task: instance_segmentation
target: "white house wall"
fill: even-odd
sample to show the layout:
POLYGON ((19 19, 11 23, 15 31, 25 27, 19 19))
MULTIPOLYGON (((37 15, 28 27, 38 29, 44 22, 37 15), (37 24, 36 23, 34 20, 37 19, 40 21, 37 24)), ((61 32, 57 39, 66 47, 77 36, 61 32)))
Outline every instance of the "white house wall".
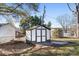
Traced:
POLYGON ((3 43, 9 42, 10 41, 16 38, 13 36, 6 37, 8 36, 4 37, 0 37, 0 44, 3 43))
POLYGON ((0 42, 7 42, 11 40, 15 39, 15 28, 13 27, 9 24, 5 25, 4 24, 1 28, 0 26, 0 42))
POLYGON ((9 36, 15 36, 15 30, 12 26, 8 25, 7 25, 0 27, 0 37, 9 36))

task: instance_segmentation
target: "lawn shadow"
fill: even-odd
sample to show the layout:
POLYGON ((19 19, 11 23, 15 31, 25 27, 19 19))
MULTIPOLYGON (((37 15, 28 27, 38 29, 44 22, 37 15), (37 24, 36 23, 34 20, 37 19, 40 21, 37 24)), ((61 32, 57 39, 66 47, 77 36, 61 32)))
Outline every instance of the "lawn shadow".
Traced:
POLYGON ((50 41, 52 42, 48 42, 36 43, 37 44, 44 45, 45 46, 49 46, 58 47, 62 47, 65 46, 63 47, 68 46, 79 46, 79 44, 75 42, 63 41, 50 41))

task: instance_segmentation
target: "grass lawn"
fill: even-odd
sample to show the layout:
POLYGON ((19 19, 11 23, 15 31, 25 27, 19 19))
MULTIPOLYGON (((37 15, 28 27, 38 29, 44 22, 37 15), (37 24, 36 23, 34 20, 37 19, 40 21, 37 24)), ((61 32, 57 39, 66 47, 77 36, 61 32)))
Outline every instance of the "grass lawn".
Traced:
POLYGON ((34 56, 79 56, 79 46, 67 46, 65 47, 51 47, 43 49, 42 48, 37 50, 38 51, 36 51, 29 53, 30 52, 22 54, 20 55, 28 56, 26 55, 34 56))
MULTIPOLYGON (((31 56, 79 56, 79 41, 78 39, 74 39, 66 38, 57 38, 56 40, 56 38, 51 41, 65 41, 77 43, 78 45, 74 45, 68 46, 70 45, 57 47, 53 46, 49 46, 44 48, 39 48, 39 45, 37 48, 35 47, 34 49, 34 47, 31 49, 22 53, 18 54, 15 55, 28 56, 28 55, 31 56)), ((38 45, 40 44, 36 44, 38 45)))
POLYGON ((63 38, 58 38, 56 39, 51 40, 54 41, 63 41, 74 42, 78 44, 78 45, 66 46, 61 47, 57 47, 51 46, 47 48, 43 48, 42 50, 42 48, 30 53, 28 53, 30 52, 26 53, 20 55, 25 55, 38 56, 79 56, 79 43, 79 39, 75 39, 63 38))
POLYGON ((31 51, 25 52, 19 55, 28 56, 26 55, 35 56, 79 56, 79 40, 78 39, 70 40, 72 39, 67 39, 67 40, 63 38, 64 39, 59 38, 57 39, 51 40, 53 41, 63 41, 74 42, 78 44, 78 45, 64 46, 58 47, 50 46, 46 48, 37 49, 37 50, 33 51, 29 50, 31 51), (60 40, 58 40, 58 39, 59 39, 60 40))
POLYGON ((77 47, 62 47, 56 48, 58 47, 52 47, 48 49, 42 49, 38 51, 31 54, 31 55, 35 55, 48 56, 66 56, 75 55, 79 55, 79 46, 75 46, 77 47))
POLYGON ((79 43, 79 38, 53 38, 50 40, 55 41, 63 41, 74 42, 79 43))

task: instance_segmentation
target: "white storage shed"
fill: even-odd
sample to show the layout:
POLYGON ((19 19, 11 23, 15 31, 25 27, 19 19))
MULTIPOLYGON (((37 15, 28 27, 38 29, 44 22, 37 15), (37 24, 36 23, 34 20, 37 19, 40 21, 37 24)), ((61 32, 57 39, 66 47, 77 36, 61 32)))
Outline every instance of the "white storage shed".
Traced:
POLYGON ((45 42, 51 39, 51 29, 43 25, 37 25, 39 26, 35 26, 31 28, 26 30, 26 36, 27 40, 35 42, 45 42))

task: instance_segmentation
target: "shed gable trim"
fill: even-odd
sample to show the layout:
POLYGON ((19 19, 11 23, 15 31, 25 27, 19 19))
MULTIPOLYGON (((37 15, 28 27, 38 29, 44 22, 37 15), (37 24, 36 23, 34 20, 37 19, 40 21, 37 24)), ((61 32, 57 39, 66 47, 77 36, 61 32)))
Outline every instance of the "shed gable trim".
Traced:
POLYGON ((37 25, 39 26, 34 26, 28 29, 30 30, 37 29, 35 28, 40 29, 42 28, 40 27, 45 27, 41 29, 45 29, 44 28, 49 30, 51 29, 43 25, 37 25), (41 28, 38 28, 39 27, 41 28))

